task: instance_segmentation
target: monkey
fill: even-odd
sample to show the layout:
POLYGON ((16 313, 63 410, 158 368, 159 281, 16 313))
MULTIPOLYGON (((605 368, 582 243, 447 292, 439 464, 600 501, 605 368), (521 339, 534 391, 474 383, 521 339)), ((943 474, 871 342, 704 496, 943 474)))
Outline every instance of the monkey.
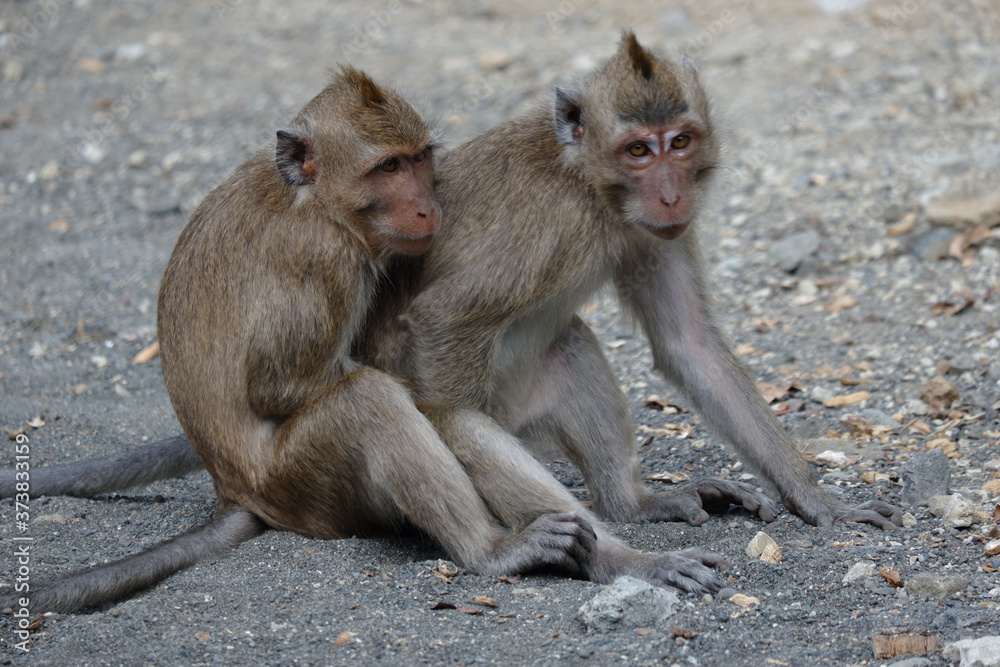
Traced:
POLYGON ((755 475, 779 494, 783 506, 812 525, 827 526, 836 521, 866 522, 888 530, 902 522, 900 510, 877 499, 852 508, 821 489, 795 444, 768 407, 717 325, 697 233, 720 163, 720 144, 706 93, 690 60, 675 62, 642 46, 632 31, 624 31, 617 52, 571 88, 556 88, 550 104, 491 130, 450 152, 440 163, 437 193, 449 220, 424 259, 420 288, 401 319, 409 335, 411 358, 397 373, 409 374, 419 400, 480 410, 535 449, 556 446, 582 471, 597 517, 617 521, 682 520, 696 526, 709 518, 705 506, 736 503, 770 521, 777 507, 747 484, 715 479, 697 479, 672 492, 651 493, 642 483, 627 404, 596 337, 575 312, 601 288, 610 285, 651 346, 654 368, 680 388, 715 431, 731 444, 755 475))
MULTIPOLYGON (((373 354, 365 340, 368 330, 382 330, 410 298, 425 254, 438 231, 442 211, 434 193, 433 134, 406 100, 358 71, 345 66, 276 138, 275 150, 259 152, 205 198, 181 233, 163 276, 157 312, 164 382, 187 441, 213 479, 220 509, 210 521, 135 555, 68 576, 18 595, 0 596, 0 608, 29 606, 35 611, 69 611, 127 596, 203 559, 222 556, 269 528, 325 539, 382 534, 412 524, 439 543, 450 557, 474 573, 501 574, 552 566, 603 583, 628 573, 658 585, 697 591, 719 590, 722 559, 702 549, 650 555, 627 548, 492 419, 478 411, 415 401, 405 383, 365 361, 373 354)), ((158 473, 173 474, 193 466, 179 437, 139 450, 132 462, 161 453, 167 460, 158 473)), ((150 476, 131 471, 118 481, 142 482, 150 476)))

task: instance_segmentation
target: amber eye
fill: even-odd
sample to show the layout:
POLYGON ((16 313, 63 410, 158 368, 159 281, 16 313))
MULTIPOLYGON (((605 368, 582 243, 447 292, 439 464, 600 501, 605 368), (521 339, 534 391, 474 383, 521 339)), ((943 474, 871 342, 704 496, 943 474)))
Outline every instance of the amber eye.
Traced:
POLYGON ((636 143, 629 146, 627 150, 630 155, 634 157, 643 157, 648 155, 652 152, 647 145, 643 143, 636 143))
POLYGON ((676 135, 671 142, 671 148, 676 149, 683 149, 689 146, 691 139, 690 135, 684 134, 676 135))
POLYGON ((392 173, 398 170, 400 166, 400 162, 398 158, 393 157, 385 160, 379 164, 378 169, 386 173, 392 173))

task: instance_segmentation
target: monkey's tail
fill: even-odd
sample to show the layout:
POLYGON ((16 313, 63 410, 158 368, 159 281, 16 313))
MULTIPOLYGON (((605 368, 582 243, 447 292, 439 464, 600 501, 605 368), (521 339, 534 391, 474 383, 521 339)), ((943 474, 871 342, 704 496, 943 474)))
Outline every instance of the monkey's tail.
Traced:
POLYGON ((242 543, 260 534, 265 527, 262 521, 253 514, 240 507, 231 506, 222 509, 208 522, 139 553, 114 562, 87 569, 39 586, 32 584, 28 591, 0 595, 0 610, 28 608, 30 614, 49 612, 67 612, 122 598, 154 584, 165 578, 202 560, 225 555, 242 543))
MULTIPOLYGON (((52 466, 30 469, 30 478, 26 486, 31 497, 64 495, 85 497, 100 493, 144 485, 160 479, 179 477, 204 468, 184 435, 159 440, 149 445, 99 458, 52 466)), ((9 468, 0 468, 0 498, 14 497, 17 489, 19 471, 9 468)))

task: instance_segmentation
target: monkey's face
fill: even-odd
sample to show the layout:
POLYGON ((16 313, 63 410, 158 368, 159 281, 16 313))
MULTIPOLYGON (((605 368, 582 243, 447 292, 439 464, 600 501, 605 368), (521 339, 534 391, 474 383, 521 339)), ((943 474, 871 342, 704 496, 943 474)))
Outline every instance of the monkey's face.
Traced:
POLYGON ((679 237, 686 229, 695 210, 698 167, 703 133, 694 123, 681 122, 656 126, 639 127, 624 131, 613 144, 614 159, 618 163, 625 191, 629 193, 623 201, 625 218, 660 238, 671 240, 679 237))
POLYGON ((407 150, 394 151, 382 158, 363 178, 365 188, 370 194, 372 203, 366 207, 371 216, 366 236, 373 247, 379 251, 385 250, 405 255, 418 255, 427 251, 439 227, 441 210, 434 193, 433 185, 434 177, 432 147, 426 146, 417 151, 407 150))

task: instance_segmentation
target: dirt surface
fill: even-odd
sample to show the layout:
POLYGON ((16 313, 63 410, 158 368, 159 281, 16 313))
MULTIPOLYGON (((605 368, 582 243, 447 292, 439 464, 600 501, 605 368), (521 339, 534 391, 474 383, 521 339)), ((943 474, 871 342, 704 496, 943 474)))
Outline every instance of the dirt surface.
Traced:
MULTIPOLYGON (((731 560, 729 588, 754 599, 682 597, 672 617, 647 627, 587 632, 576 611, 603 587, 550 574, 531 574, 514 583, 462 573, 446 581, 432 572, 442 554, 432 543, 399 539, 323 542, 271 531, 226 558, 189 569, 137 597, 94 612, 48 616, 33 624, 29 653, 16 648, 16 620, 0 622, 0 663, 33 665, 318 664, 509 664, 876 665, 906 658, 873 658, 873 636, 890 631, 930 632, 942 643, 1000 635, 1000 558, 985 551, 999 500, 1000 247, 989 226, 1000 223, 999 15, 995 2, 881 2, 830 15, 803 1, 616 2, 295 2, 112 3, 93 0, 0 3, 0 205, 0 427, 25 431, 33 467, 85 458, 178 433, 157 362, 132 363, 154 339, 158 282, 176 237, 200 199, 319 90, 336 62, 349 62, 396 86, 438 120, 447 146, 524 111, 534 98, 612 53, 620 26, 633 26, 646 43, 694 55, 729 130, 729 166, 713 221, 702 232, 724 323, 754 375, 769 385, 784 424, 812 450, 846 452, 814 468, 828 489, 854 503, 877 497, 902 505, 900 485, 912 455, 932 446, 947 452, 953 490, 971 503, 972 526, 954 527, 922 507, 907 507, 914 524, 889 533, 858 524, 815 529, 786 514, 768 526, 738 511, 693 528, 677 524, 612 526, 632 546, 652 550, 707 546, 731 560), (966 586, 940 600, 907 588, 921 574, 958 577, 966 586), (762 529, 782 547, 781 563, 746 556, 746 544, 762 529), (853 584, 843 578, 859 561, 870 568, 853 584), (477 606, 474 596, 491 596, 497 607, 477 606), (480 612, 433 608, 440 601, 480 612), (840 408, 833 399, 861 391, 840 408)), ((18 573, 13 536, 31 535, 30 578, 38 580, 129 554, 203 521, 215 509, 211 482, 202 474, 92 499, 47 498, 31 502, 28 529, 18 530, 11 501, 0 502, 0 587, 9 587, 18 573)), ((741 465, 689 412, 645 407, 650 394, 682 407, 685 401, 650 372, 646 347, 606 301, 587 309, 633 404, 645 472, 742 477, 741 465)), ((553 473, 586 499, 577 471, 556 461, 553 473)), ((15 442, 5 440, 0 463, 13 464, 15 442)), ((936 649, 925 664, 949 663, 936 649)))

